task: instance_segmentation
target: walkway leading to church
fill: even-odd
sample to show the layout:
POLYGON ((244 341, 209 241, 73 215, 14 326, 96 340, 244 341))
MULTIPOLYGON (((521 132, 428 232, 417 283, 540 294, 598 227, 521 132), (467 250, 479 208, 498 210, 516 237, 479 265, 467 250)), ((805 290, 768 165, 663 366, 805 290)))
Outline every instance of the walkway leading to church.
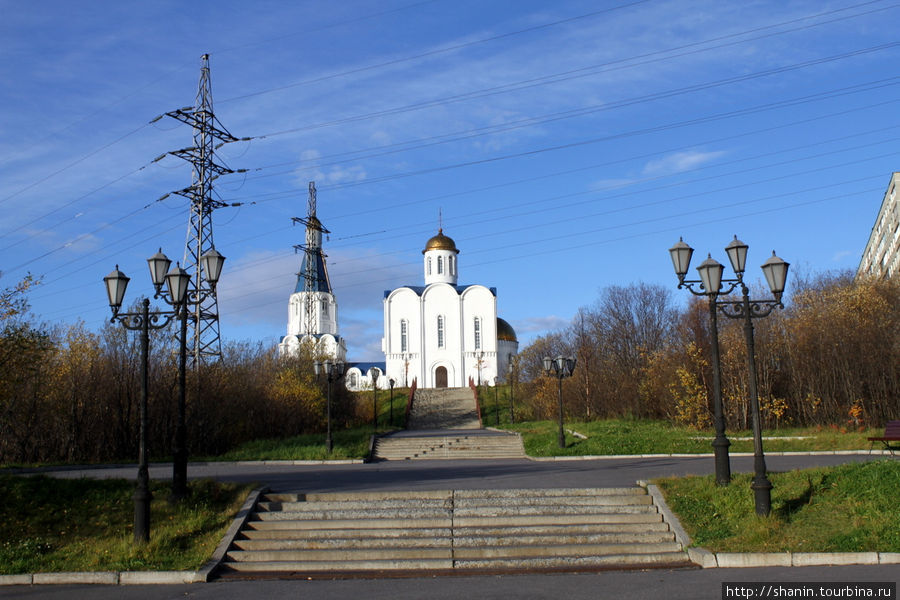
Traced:
POLYGON ((481 429, 473 392, 470 388, 417 389, 410 416, 408 430, 378 437, 372 457, 376 460, 453 459, 495 459, 526 458, 522 441, 518 434, 481 429))
POLYGON ((444 388, 442 389, 420 389, 416 391, 407 429, 412 430, 476 429, 481 428, 473 392, 470 388, 444 388))

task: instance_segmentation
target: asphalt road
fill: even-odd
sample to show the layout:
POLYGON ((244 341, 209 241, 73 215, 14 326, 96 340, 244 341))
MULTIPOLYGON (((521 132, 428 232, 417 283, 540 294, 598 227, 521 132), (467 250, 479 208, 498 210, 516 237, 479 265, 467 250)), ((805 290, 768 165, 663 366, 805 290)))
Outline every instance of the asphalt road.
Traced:
MULTIPOLYGON (((193 463, 189 465, 189 477, 265 484, 277 491, 298 491, 307 492, 415 489, 488 489, 586 487, 609 487, 632 486, 637 481, 669 476, 713 473, 713 457, 657 457, 651 458, 623 457, 588 460, 534 461, 525 459, 503 460, 454 460, 390 461, 365 464, 303 465, 231 463, 193 463)), ((767 467, 770 472, 839 464, 881 458, 876 455, 767 456, 767 467)), ((113 467, 40 471, 56 477, 131 478, 136 477, 136 466, 113 467)), ((753 472, 752 457, 731 457, 732 472, 753 472)), ((171 464, 154 464, 149 471, 152 479, 171 479, 171 464)))
POLYGON ((220 600, 272 599, 359 600, 452 600, 460 599, 561 600, 717 600, 722 599, 722 582, 839 582, 843 583, 874 582, 897 582, 900 577, 900 566, 853 566, 847 567, 766 568, 762 569, 709 569, 633 571, 612 571, 582 574, 518 575, 396 579, 222 581, 203 584, 164 586, 22 586, 0 588, 0 598, 25 598, 47 600, 70 600, 74 598, 145 600, 173 599, 220 600))

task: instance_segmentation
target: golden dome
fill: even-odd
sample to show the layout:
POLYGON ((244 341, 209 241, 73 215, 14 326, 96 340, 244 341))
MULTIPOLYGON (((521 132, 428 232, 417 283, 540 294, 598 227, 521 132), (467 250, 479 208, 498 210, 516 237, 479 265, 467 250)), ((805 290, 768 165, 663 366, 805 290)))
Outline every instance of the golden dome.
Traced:
POLYGON ((508 322, 500 318, 497 318, 497 337, 498 341, 507 341, 516 342, 518 341, 514 330, 508 322))
POLYGON ((439 229, 438 234, 427 241, 423 254, 428 251, 433 250, 450 250, 459 253, 459 251, 456 247, 455 242, 450 238, 442 233, 442 229, 439 229))

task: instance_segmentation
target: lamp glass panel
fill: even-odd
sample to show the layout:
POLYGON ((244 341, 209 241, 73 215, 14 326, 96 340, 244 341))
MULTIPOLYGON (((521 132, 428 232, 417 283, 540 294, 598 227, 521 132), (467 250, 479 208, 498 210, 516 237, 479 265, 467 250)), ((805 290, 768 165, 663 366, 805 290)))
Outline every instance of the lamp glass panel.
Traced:
POLYGON ((708 294, 717 294, 721 287, 722 274, 725 267, 710 257, 697 267, 698 272, 704 288, 708 294))
POLYGON ((741 241, 735 236, 734 240, 725 248, 733 269, 737 273, 742 273, 745 271, 748 246, 741 241))
POLYGON ((545 372, 549 373, 551 371, 552 367, 552 359, 549 357, 544 357, 542 360, 543 364, 543 368, 545 372))
POLYGON ((127 286, 130 279, 125 274, 118 270, 117 266, 108 276, 104 277, 110 306, 118 309, 122 304, 127 286))
POLYGON ((160 249, 157 253, 147 259, 152 282, 157 288, 163 284, 167 273, 171 265, 171 261, 160 249))
POLYGON ((214 249, 212 249, 200 257, 201 265, 205 279, 212 285, 215 285, 218 281, 226 258, 214 249))
POLYGON ((681 239, 673 247, 669 249, 670 254, 676 274, 682 276, 686 274, 688 270, 693 252, 693 249, 681 239))
POLYGON ((773 255, 762 265, 762 269, 766 278, 768 284, 773 294, 777 296, 784 292, 789 264, 775 255, 773 250, 773 255))
POLYGON ((180 304, 184 301, 186 293, 190 280, 190 275, 183 269, 178 266, 167 273, 166 280, 169 293, 170 301, 174 304, 180 304))

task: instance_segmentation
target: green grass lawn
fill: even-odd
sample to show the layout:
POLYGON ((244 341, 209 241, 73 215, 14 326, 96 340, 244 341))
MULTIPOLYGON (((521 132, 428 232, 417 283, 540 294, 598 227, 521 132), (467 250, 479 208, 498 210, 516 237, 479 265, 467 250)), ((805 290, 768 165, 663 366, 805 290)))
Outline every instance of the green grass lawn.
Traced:
POLYGON ((190 570, 199 569, 212 554, 245 499, 250 487, 204 481, 189 482, 189 497, 175 509, 166 502, 171 486, 166 482, 152 482, 151 539, 147 545, 137 545, 133 542, 134 482, 122 480, 55 479, 43 477, 17 477, 3 475, 0 481, 0 574, 69 571, 190 570))
POLYGON ((346 430, 336 431, 332 433, 333 449, 331 454, 327 453, 325 445, 325 434, 306 434, 287 438, 255 440, 241 445, 221 455, 196 460, 227 461, 274 460, 315 460, 338 459, 361 459, 367 457, 372 430, 370 426, 346 430))
MULTIPOLYGON (((713 430, 702 431, 676 426, 664 421, 611 419, 598 421, 565 423, 564 428, 585 435, 585 440, 566 433, 566 448, 560 450, 557 440, 558 424, 554 421, 538 421, 503 425, 502 428, 522 433, 526 452, 531 456, 558 456, 691 453, 712 453, 713 430)), ((786 428, 763 432, 764 437, 798 437, 807 439, 764 439, 764 450, 768 452, 801 451, 867 450, 871 444, 865 438, 882 434, 882 429, 843 432, 836 428, 786 428)), ((750 439, 751 431, 728 431, 727 435, 731 441, 730 452, 753 452, 753 443, 750 439)))
POLYGON ((756 517, 750 474, 736 475, 729 487, 717 487, 713 476, 659 479, 655 481, 696 546, 715 552, 872 552, 900 552, 900 511, 897 506, 897 493, 900 488, 900 461, 889 459, 863 463, 769 474, 772 484, 772 511, 769 517, 756 517))

